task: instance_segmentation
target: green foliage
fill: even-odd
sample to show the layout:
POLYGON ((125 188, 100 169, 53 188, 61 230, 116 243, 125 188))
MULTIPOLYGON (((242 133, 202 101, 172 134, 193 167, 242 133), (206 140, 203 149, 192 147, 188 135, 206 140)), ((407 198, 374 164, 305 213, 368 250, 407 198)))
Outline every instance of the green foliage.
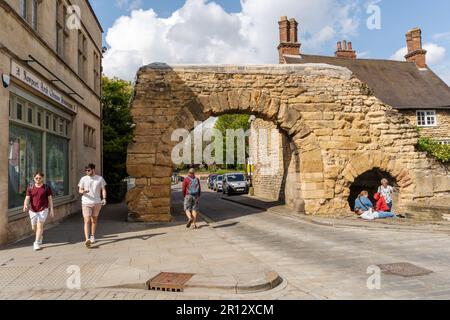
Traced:
POLYGON ((446 164, 450 163, 450 145, 447 145, 441 144, 436 141, 429 138, 423 137, 421 137, 418 142, 417 147, 418 150, 427 152, 429 155, 435 158, 439 161, 444 164, 446 164))
POLYGON ((104 169, 104 175, 109 187, 108 191, 111 202, 117 202, 122 200, 124 195, 124 188, 122 180, 127 177, 126 165, 127 147, 133 136, 132 127, 132 118, 130 112, 129 104, 133 94, 133 87, 131 83, 117 78, 111 79, 103 76, 102 81, 103 129, 103 147, 104 169))
MULTIPOLYGON (((250 121, 249 123, 250 115, 240 114, 229 114, 225 115, 219 116, 214 128, 221 132, 223 136, 223 147, 224 159, 226 162, 227 144, 227 137, 226 130, 237 130, 241 129, 245 132, 250 129, 250 121)), ((231 166, 237 168, 242 165, 237 165, 237 143, 235 143, 234 147, 235 163, 231 166)), ((248 155, 248 149, 246 146, 246 158, 248 155)), ((228 169, 229 167, 228 165, 224 166, 228 169)))

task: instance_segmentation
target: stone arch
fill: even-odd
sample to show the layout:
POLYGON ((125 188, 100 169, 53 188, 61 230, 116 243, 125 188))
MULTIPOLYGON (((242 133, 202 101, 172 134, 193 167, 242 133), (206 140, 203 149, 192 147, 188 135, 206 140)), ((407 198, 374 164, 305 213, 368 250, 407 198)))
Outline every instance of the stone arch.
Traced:
MULTIPOLYGON (((251 114, 273 123, 288 136, 292 143, 299 152, 300 170, 297 183, 302 191, 297 197, 304 200, 303 206, 306 213, 313 213, 317 211, 316 199, 324 197, 326 193, 323 181, 323 154, 316 136, 302 116, 302 112, 299 108, 291 107, 293 101, 307 91, 302 84, 302 76, 315 76, 315 69, 308 70, 303 66, 293 67, 277 66, 263 67, 181 67, 181 71, 165 65, 154 65, 143 68, 139 71, 132 108, 132 114, 136 122, 134 142, 129 146, 127 162, 128 173, 136 178, 136 188, 127 193, 127 200, 132 218, 141 221, 166 221, 170 219, 170 176, 172 172, 171 152, 174 144, 171 140, 171 134, 176 128, 192 129, 195 121, 201 121, 211 116, 216 116, 228 113, 242 113, 251 114)), ((349 77, 348 73, 342 69, 330 68, 331 77, 349 77)))
POLYGON ((399 195, 402 195, 399 198, 398 208, 402 208, 402 200, 404 197, 413 193, 415 189, 415 183, 408 169, 407 169, 402 161, 398 161, 395 156, 387 156, 381 151, 373 151, 373 152, 362 154, 350 161, 346 166, 342 173, 344 184, 344 195, 349 196, 351 195, 350 186, 354 183, 357 178, 365 173, 375 169, 378 169, 390 175, 395 181, 398 187, 399 195))
MULTIPOLYGON (((381 179, 387 179, 392 186, 398 190, 398 185, 396 179, 389 174, 389 173, 384 171, 379 168, 373 168, 373 169, 362 174, 358 176, 350 186, 350 195, 348 199, 349 205, 352 210, 358 195, 364 190, 369 192, 369 198, 374 205, 376 203, 376 199, 374 199, 374 195, 378 192, 378 189, 380 185, 381 179)), ((394 196, 394 203, 397 207, 398 192, 394 196)))
POLYGON ((365 84, 353 76, 349 70, 341 67, 319 64, 248 66, 170 66, 163 64, 153 64, 139 69, 131 111, 135 122, 134 139, 128 150, 127 164, 128 174, 136 179, 136 188, 127 193, 127 201, 131 217, 140 221, 170 221, 170 176, 172 172, 171 153, 172 149, 171 132, 179 128, 192 129, 195 121, 227 113, 242 113, 253 114, 274 124, 286 134, 299 153, 298 198, 305 202, 303 207, 305 214, 317 214, 335 216, 349 212, 348 197, 350 193, 350 186, 359 175, 374 168, 379 168, 395 177, 401 191, 401 204, 420 198, 425 203, 450 191, 449 175, 435 169, 430 173, 424 173, 431 163, 424 154, 415 151, 414 146, 417 141, 417 133, 396 110, 377 99, 365 84), (427 188, 417 191, 417 181, 427 181, 427 188))

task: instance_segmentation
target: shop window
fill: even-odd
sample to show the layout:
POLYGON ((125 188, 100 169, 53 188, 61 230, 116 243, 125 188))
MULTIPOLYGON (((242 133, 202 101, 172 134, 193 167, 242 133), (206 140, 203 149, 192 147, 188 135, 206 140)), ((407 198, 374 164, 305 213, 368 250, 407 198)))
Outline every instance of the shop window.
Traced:
POLYGON ((42 127, 42 112, 38 111, 37 114, 37 118, 36 116, 37 121, 37 125, 40 127, 42 127))
POLYGON ((9 161, 8 176, 8 209, 22 208, 27 186, 33 181, 32 176, 37 170, 44 170, 46 182, 50 183, 56 197, 69 195, 69 141, 68 137, 70 121, 62 116, 57 116, 38 104, 33 104, 12 94, 10 100, 10 120, 8 157, 9 161))
POLYGON ((67 139, 51 134, 47 134, 46 145, 46 178, 52 189, 54 196, 63 196, 69 194, 69 163, 68 154, 69 144, 67 139))
POLYGON ((28 109, 27 118, 27 122, 31 124, 33 124, 33 109, 29 107, 28 109))
POLYGON ((34 172, 42 168, 42 133, 36 130, 28 129, 14 124, 10 124, 9 134, 8 171, 9 182, 8 187, 8 208, 14 208, 23 206, 27 185, 33 181, 33 176, 34 172))
POLYGON ((18 120, 22 120, 23 118, 23 112, 24 104, 22 102, 18 101, 16 105, 16 119, 18 120))

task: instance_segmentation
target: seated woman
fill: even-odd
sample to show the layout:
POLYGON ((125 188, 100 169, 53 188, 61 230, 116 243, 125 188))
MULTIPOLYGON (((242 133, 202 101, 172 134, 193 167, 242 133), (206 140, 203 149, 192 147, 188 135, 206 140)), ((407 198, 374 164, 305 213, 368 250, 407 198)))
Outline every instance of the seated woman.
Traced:
POLYGON ((367 191, 362 191, 358 197, 355 202, 355 213, 359 215, 363 219, 367 220, 371 220, 389 218, 394 218, 397 216, 391 212, 379 212, 375 210, 373 205, 368 196, 369 195, 367 191))
POLYGON ((373 209, 374 207, 372 203, 369 198, 369 193, 366 191, 362 191, 357 198, 355 202, 355 209, 354 207, 355 212, 359 210, 367 211, 368 210, 371 208, 373 209))

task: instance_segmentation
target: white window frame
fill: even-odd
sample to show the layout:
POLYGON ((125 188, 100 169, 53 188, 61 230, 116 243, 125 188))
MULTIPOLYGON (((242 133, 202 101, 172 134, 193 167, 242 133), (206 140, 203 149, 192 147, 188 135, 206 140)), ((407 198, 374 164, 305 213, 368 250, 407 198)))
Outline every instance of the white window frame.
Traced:
POLYGON ((438 119, 437 115, 436 110, 417 110, 416 113, 416 122, 418 127, 437 127, 438 125, 438 119), (429 118, 434 119, 434 123, 433 124, 429 124, 428 122, 429 118), (424 117, 425 124, 421 124, 421 119, 418 117, 424 117))

